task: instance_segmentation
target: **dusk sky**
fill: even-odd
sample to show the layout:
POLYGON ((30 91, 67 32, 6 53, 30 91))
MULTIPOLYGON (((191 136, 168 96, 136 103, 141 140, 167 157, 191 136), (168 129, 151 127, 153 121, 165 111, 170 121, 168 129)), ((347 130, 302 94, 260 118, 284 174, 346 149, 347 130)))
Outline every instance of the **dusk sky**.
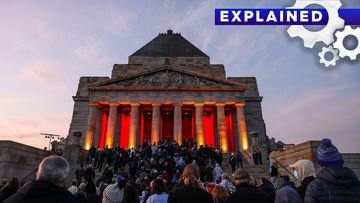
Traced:
MULTIPOLYGON (((263 98, 262 107, 268 135, 286 143, 297 143, 329 137, 342 152, 360 152, 360 54, 355 62, 343 58, 334 69, 327 71, 319 61, 318 53, 324 45, 320 43, 313 49, 304 48, 301 38, 290 38, 287 32, 288 26, 214 26, 214 8, 280 8, 292 6, 295 1, 291 0, 176 0, 88 1, 51 1, 45 0, 29 1, 0 1, 0 67, 1 71, 0 90, 0 140, 10 140, 42 148, 49 143, 39 132, 44 132, 67 135, 74 105, 72 97, 76 92, 80 76, 110 76, 113 64, 126 64, 130 55, 155 37, 170 28, 179 33, 210 56, 211 64, 225 64, 227 76, 249 76, 257 78, 260 93, 263 98)), ((343 8, 360 8, 360 0, 342 0, 343 8)))

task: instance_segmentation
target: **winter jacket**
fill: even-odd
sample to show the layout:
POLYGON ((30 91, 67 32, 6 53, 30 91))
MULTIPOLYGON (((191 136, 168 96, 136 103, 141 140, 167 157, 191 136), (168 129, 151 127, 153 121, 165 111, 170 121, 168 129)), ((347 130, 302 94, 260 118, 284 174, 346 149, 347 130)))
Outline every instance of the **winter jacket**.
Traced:
POLYGON ((267 194, 269 195, 267 196, 270 196, 273 202, 275 200, 276 192, 275 194, 275 189, 271 182, 268 181, 259 186, 259 190, 267 194))
POLYGON ((213 203, 213 199, 211 195, 206 191, 204 189, 192 187, 190 186, 182 186, 184 187, 180 187, 173 189, 174 190, 169 193, 168 199, 168 203, 213 203))
POLYGON ((280 187, 281 188, 277 191, 275 199, 275 203, 301 203, 303 202, 301 198, 296 190, 295 186, 292 184, 294 183, 286 182, 280 187))
POLYGON ((317 178, 310 183, 306 191, 305 198, 304 202, 308 203, 337 202, 342 202, 346 203, 355 202, 360 203, 360 183, 357 177, 354 172, 350 169, 346 167, 338 167, 327 167, 323 169, 318 173, 317 178))
POLYGON ((219 164, 216 164, 215 168, 213 170, 213 174, 214 180, 219 179, 217 178, 221 178, 221 176, 223 172, 223 171, 219 164))
POLYGON ((43 181, 36 181, 32 183, 27 185, 26 185, 18 190, 17 192, 4 201, 4 203, 18 203, 22 202, 31 203, 65 203, 63 202, 70 203, 78 203, 78 200, 65 188, 57 186, 49 182, 43 181))
POLYGON ((236 192, 232 194, 227 198, 226 203, 253 203, 251 202, 258 203, 272 203, 271 198, 266 194, 258 190, 258 188, 254 186, 250 186, 249 183, 243 182, 245 183, 240 183, 240 184, 236 186, 236 192))
POLYGON ((19 188, 20 187, 15 186, 17 187, 8 188, 4 188, 0 193, 0 202, 2 202, 9 197, 15 193, 16 193, 19 188))
POLYGON ((306 190, 308 186, 315 178, 316 177, 310 176, 308 177, 307 177, 302 181, 300 186, 296 189, 300 196, 303 201, 305 196, 306 190))

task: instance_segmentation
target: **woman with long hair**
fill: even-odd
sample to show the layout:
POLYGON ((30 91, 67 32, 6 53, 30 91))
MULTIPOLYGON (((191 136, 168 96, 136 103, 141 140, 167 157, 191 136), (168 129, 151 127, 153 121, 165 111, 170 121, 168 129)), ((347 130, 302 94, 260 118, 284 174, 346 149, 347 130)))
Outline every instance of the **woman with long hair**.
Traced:
POLYGON ((156 179, 152 182, 151 189, 151 193, 152 195, 147 199, 146 203, 167 203, 168 197, 167 190, 165 185, 162 179, 156 179))
POLYGON ((223 187, 219 185, 216 185, 212 190, 212 192, 211 192, 214 202, 215 203, 224 203, 226 199, 229 195, 228 191, 223 187))
POLYGON ((176 189, 170 192, 168 199, 168 203, 199 203, 197 202, 206 203, 212 203, 213 201, 212 197, 208 192, 203 189, 203 187, 200 182, 200 177, 199 170, 197 166, 192 164, 188 164, 185 168, 182 175, 182 178, 184 182, 184 186, 176 189))

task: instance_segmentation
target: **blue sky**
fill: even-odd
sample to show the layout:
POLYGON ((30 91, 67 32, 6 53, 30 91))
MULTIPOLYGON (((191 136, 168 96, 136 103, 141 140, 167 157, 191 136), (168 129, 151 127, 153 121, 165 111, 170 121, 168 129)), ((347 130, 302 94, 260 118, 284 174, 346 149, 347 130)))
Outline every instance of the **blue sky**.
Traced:
MULTIPOLYGON (((342 152, 360 152, 357 145, 360 141, 360 111, 358 107, 360 103, 360 55, 354 63, 345 58, 331 71, 327 70, 319 63, 317 54, 323 45, 318 43, 314 49, 305 49, 300 38, 290 38, 286 31, 289 26, 214 26, 214 9, 235 7, 240 8, 279 8, 291 6, 296 1, 282 0, 262 0, 242 1, 176 0, 90 1, 0 1, 0 96, 0 139, 9 139, 43 148, 48 142, 38 133, 45 132, 67 135, 73 108, 72 96, 76 93, 79 76, 110 76, 113 64, 127 63, 128 56, 160 33, 170 28, 182 35, 209 55, 212 63, 225 65, 227 76, 257 76, 260 93, 263 97, 263 114, 269 136, 288 143, 296 143, 330 137, 342 152)), ((342 0, 344 8, 360 7, 360 0, 342 0)))

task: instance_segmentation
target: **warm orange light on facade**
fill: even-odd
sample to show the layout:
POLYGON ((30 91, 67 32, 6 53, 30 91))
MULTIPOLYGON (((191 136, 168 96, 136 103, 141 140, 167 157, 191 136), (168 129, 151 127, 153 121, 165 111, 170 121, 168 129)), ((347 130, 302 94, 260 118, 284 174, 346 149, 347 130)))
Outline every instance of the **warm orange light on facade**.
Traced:
POLYGON ((134 134, 130 134, 129 137, 129 146, 130 150, 131 148, 135 148, 135 135, 134 134))
POLYGON ((87 135, 85 143, 85 149, 88 150, 90 149, 91 141, 87 135))
POLYGON ((227 152, 228 150, 227 146, 227 142, 224 142, 223 140, 221 147, 222 152, 227 152))
POLYGON ((243 150, 247 150, 249 146, 248 143, 248 139, 246 127, 246 123, 244 113, 244 109, 242 108, 246 105, 245 104, 244 102, 240 102, 234 105, 237 107, 237 112, 238 120, 240 124, 241 140, 241 147, 243 150))
POLYGON ((242 138, 241 136, 242 142, 242 146, 243 150, 247 150, 248 148, 248 142, 246 128, 244 133, 243 131, 242 134, 242 138))

